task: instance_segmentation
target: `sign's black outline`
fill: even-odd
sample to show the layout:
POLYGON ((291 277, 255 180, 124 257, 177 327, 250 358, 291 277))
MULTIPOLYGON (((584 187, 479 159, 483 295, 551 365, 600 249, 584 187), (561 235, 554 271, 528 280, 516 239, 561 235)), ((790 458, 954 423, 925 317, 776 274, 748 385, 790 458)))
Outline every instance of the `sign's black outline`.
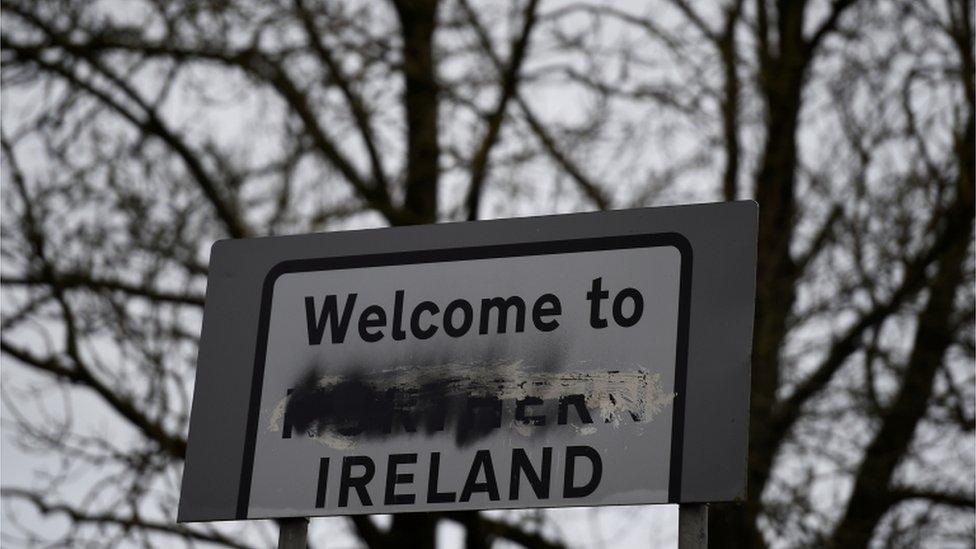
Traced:
POLYGON ((680 261, 678 321, 674 388, 675 396, 672 408, 672 429, 668 497, 668 503, 680 503, 686 392, 692 268, 692 246, 685 236, 675 232, 663 232, 601 237, 421 250, 289 260, 278 263, 269 270, 263 284, 259 318, 258 335, 248 408, 245 441, 237 503, 236 519, 247 519, 264 373, 270 317, 274 286, 280 276, 290 273, 488 259, 640 248, 673 247, 679 251, 680 261))

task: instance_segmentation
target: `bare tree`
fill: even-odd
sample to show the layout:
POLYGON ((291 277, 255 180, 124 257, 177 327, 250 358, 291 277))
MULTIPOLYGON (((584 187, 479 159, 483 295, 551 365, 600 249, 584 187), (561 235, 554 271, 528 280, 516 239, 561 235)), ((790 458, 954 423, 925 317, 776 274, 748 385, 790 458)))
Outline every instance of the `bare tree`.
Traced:
MULTIPOLYGON (((243 531, 212 525, 174 525, 209 245, 214 239, 663 203, 686 200, 754 198, 760 203, 758 293, 753 357, 748 499, 715 507, 710 527, 714 544, 734 546, 914 546, 930 543, 972 545, 974 494, 974 113, 973 6, 971 0, 729 0, 715 4, 665 0, 635 7, 602 2, 554 4, 532 0, 483 5, 463 1, 395 0, 387 4, 338 2, 158 1, 89 3, 53 0, 2 4, 3 117, 2 326, 4 434, 48 461, 35 479, 4 479, 7 543, 155 544, 160 539, 239 547, 269 545, 275 528, 263 522, 243 531), (57 538, 22 516, 30 510, 67 520, 57 538)), ((500 538, 532 548, 564 545, 535 513, 507 521, 476 513, 396 515, 387 526, 367 516, 350 519, 349 530, 367 547, 433 546, 440 521, 461 525, 468 547, 483 547, 500 538)))

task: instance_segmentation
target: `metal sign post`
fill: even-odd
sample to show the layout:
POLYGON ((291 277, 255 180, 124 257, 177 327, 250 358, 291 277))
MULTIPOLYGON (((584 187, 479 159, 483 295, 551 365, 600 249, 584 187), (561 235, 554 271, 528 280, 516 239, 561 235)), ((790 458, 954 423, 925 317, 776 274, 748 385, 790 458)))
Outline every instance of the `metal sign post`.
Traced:
POLYGON ((679 549, 707 549, 708 545, 708 505, 703 503, 697 503, 693 504, 685 504, 679 505, 679 527, 678 535, 679 541, 678 545, 679 549))
POLYGON ((308 517, 296 517, 294 518, 286 518, 279 520, 279 539, 277 549, 306 549, 307 545, 307 533, 309 522, 308 517))

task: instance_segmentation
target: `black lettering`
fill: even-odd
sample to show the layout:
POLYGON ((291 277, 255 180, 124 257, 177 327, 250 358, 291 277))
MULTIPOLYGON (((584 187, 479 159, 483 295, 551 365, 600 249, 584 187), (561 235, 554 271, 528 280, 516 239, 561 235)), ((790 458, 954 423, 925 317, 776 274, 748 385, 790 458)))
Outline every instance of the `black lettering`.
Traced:
POLYGON ((636 324, 642 316, 644 304, 642 295, 636 288, 625 288, 616 295, 613 302, 613 316, 616 323, 623 327, 630 327, 636 324), (624 316, 623 311, 623 303, 626 298, 630 298, 634 302, 633 310, 629 316, 624 316))
MULTIPOLYGON (((288 412, 291 408, 290 406, 286 406, 283 420, 282 431, 282 439, 290 439, 292 435, 292 420, 291 413, 288 412)), ((292 395, 293 389, 287 389, 286 394, 288 396, 292 395)))
POLYGON ((372 504, 367 488, 367 484, 371 481, 375 473, 375 466, 373 461, 367 456, 345 456, 343 460, 341 468, 338 507, 348 507, 349 488, 354 488, 360 501, 363 506, 371 506, 372 504), (359 466, 364 468, 363 475, 356 477, 352 477, 351 472, 353 466, 359 466))
POLYGON ((443 314, 443 325, 445 333, 452 337, 459 337, 464 335, 471 327, 473 320, 473 310, 471 304, 463 299, 456 299, 447 305, 443 314), (462 312, 462 322, 459 327, 455 327, 453 320, 455 311, 460 309, 462 312))
POLYGON ((500 498, 497 483, 489 450, 478 450, 475 455, 459 500, 461 502, 466 502, 470 500, 472 494, 476 493, 487 492, 491 501, 498 501, 500 498), (485 472, 485 482, 476 482, 482 470, 485 472))
POLYGON ((396 486, 399 484, 405 484, 412 483, 414 478, 413 473, 398 473, 396 468, 400 465, 413 464, 417 462, 417 453, 409 453, 405 454, 391 454, 388 459, 385 496, 384 503, 388 505, 414 504, 416 497, 414 494, 396 494, 396 486))
POLYGON ((320 460, 315 508, 322 508, 325 506, 325 502, 327 490, 327 482, 329 467, 329 458, 323 456, 320 460))
POLYGON ((523 399, 518 399, 516 402, 516 409, 515 416, 516 420, 526 425, 543 426, 546 424, 546 417, 543 415, 531 416, 527 416, 527 406, 538 405, 543 403, 542 399, 538 397, 527 396, 523 399))
POLYGON ((427 501, 428 504, 435 503, 454 503, 456 499, 456 492, 437 492, 438 484, 440 457, 440 452, 431 452, 430 465, 428 480, 427 501))
POLYGON ((538 499, 545 499, 549 498, 552 449, 544 446, 541 467, 541 475, 534 469, 528 456, 524 450, 517 448, 513 449, 512 458, 510 486, 510 500, 518 500, 520 484, 520 471, 524 474, 538 499))
POLYGON ((597 278, 592 280, 592 288, 586 295, 587 300, 591 302, 590 313, 590 326, 598 329, 607 327, 607 320, 602 318, 600 311, 601 306, 600 302, 609 297, 609 292, 602 289, 602 278, 597 278))
POLYGON ((574 407, 582 423, 591 423, 593 422, 585 403, 585 397, 581 394, 576 394, 572 395, 566 395, 559 398, 558 417, 558 424, 563 425, 567 424, 568 408, 571 403, 574 407))
POLYGON ((520 333, 524 331, 525 321, 525 304, 523 299, 518 296, 512 296, 506 300, 500 297, 482 299, 481 306, 479 333, 483 335, 488 334, 489 328, 490 313, 492 309, 496 309, 498 318, 497 333, 507 333, 508 310, 513 307, 516 309, 515 326, 515 332, 520 333))
POLYGON ((370 328, 378 328, 386 326, 386 314, 383 308, 377 305, 370 305, 363 310, 360 316, 358 328, 360 337, 367 342, 375 342, 381 340, 384 336, 382 330, 377 330, 374 332, 369 331, 370 328))
POLYGON ((400 342, 406 338, 406 334, 402 326, 402 314, 404 295, 404 290, 397 290, 395 293, 395 298, 392 329, 391 335, 393 339, 400 342))
POLYGON ((383 426, 384 433, 391 433, 393 429, 394 418, 398 418, 405 432, 412 433, 416 432, 418 423, 417 416, 419 415, 417 398, 414 396, 405 397, 403 401, 398 403, 396 388, 387 389, 386 395, 386 399, 390 404, 390 414, 383 426))
POLYGON ((391 395, 385 394, 380 398, 371 392, 371 388, 360 382, 351 382, 345 386, 343 391, 330 402, 334 415, 333 420, 337 432, 344 436, 356 436, 377 426, 382 422, 387 421, 392 422, 392 404, 391 395))
POLYGON ((555 319, 547 320, 544 318, 561 315, 561 304, 557 296, 551 293, 547 293, 539 297, 536 301, 533 307, 532 316, 533 323, 537 330, 544 332, 549 332, 555 330, 559 325, 559 321, 555 319))
POLYGON ((428 311, 432 315, 439 313, 439 307, 434 303, 430 301, 423 301, 414 309, 411 315, 411 331, 414 337, 422 340, 431 338, 437 331, 438 327, 432 324, 425 328, 421 328, 420 323, 420 316, 424 311, 428 311))
POLYGON ((501 427, 502 401, 495 396, 479 397, 469 396, 466 401, 465 409, 457 424, 457 442, 461 444, 474 439, 491 431, 501 427))
POLYGON ((440 397, 434 397, 425 401, 424 405, 425 409, 425 420, 424 427, 428 433, 444 431, 446 426, 447 413, 448 407, 447 399, 442 396, 440 397))
POLYGON ((571 446, 566 448, 566 460, 563 493, 563 497, 568 498, 578 498, 587 496, 593 493, 598 486, 602 476, 602 461, 597 451, 591 447, 587 446, 571 446), (583 457, 590 461, 592 469, 592 474, 590 479, 584 486, 576 486, 574 482, 575 480, 575 465, 577 457, 583 457))
POLYGON ((353 293, 348 295, 343 311, 341 319, 338 319, 337 301, 335 295, 326 295, 321 311, 320 316, 316 317, 314 298, 310 296, 305 297, 305 303, 309 345, 320 345, 322 340, 327 320, 329 324, 332 343, 343 343, 358 293, 353 293))

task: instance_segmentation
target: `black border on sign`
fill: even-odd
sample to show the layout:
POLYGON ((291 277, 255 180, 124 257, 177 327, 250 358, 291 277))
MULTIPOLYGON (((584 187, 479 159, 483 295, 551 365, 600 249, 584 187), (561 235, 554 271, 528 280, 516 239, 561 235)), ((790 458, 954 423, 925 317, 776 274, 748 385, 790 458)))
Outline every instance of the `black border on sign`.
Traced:
POLYGON ((692 246, 684 236, 678 233, 667 232, 574 239, 436 249, 291 260, 279 263, 270 269, 263 283, 258 329, 258 335, 246 424, 246 433, 237 504, 236 519, 247 519, 266 355, 272 301, 275 282, 281 276, 289 273, 487 259, 611 250, 673 246, 680 253, 679 305, 674 390, 676 394, 672 409, 672 427, 668 503, 680 503, 689 330, 692 264, 692 246))

